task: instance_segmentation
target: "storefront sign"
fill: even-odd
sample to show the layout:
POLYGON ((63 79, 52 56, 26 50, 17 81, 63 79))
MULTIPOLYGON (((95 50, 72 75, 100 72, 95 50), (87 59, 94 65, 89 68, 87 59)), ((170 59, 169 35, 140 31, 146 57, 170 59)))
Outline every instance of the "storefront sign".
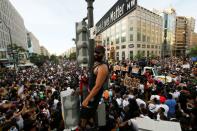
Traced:
POLYGON ((97 29, 97 34, 100 33, 115 23, 129 13, 134 10, 137 6, 137 0, 119 0, 101 19, 96 25, 97 29))

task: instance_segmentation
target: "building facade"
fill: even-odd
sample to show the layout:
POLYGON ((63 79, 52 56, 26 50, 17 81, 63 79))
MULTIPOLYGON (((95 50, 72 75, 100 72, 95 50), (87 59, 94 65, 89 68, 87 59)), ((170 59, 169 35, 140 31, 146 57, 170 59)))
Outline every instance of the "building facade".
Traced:
POLYGON ((17 11, 10 2, 9 0, 0 0, 0 60, 8 60, 9 56, 7 52, 7 48, 11 43, 10 37, 11 35, 12 43, 12 44, 16 44, 16 45, 21 47, 25 49, 27 49, 27 41, 26 30, 24 25, 24 21, 23 19, 17 11))
MULTIPOLYGON (((149 57, 153 55, 156 56, 161 56, 162 33, 163 29, 163 21, 161 16, 140 6, 136 5, 138 6, 132 11, 108 28, 101 32, 100 32, 98 36, 101 37, 101 43, 98 38, 96 44, 102 43, 102 44, 106 49, 106 55, 107 59, 113 59, 118 61, 120 60, 133 59, 139 54, 143 55, 145 57, 149 57)), ((128 5, 126 3, 127 7, 128 9, 128 5)))
POLYGON ((42 47, 41 45, 40 50, 41 55, 48 56, 49 56, 49 53, 47 49, 43 46, 42 47))
POLYGON ((175 38, 176 22, 176 13, 175 9, 171 8, 169 8, 159 12, 160 16, 161 15, 163 19, 163 35, 162 48, 162 52, 161 54, 162 58, 166 56, 172 56, 173 54, 173 50, 175 43, 175 38))
POLYGON ((193 31, 194 33, 195 25, 195 19, 191 17, 179 16, 176 19, 176 35, 175 33, 176 37, 174 38, 176 38, 174 51, 173 52, 175 56, 185 56, 187 51, 191 46, 191 38, 193 31))
POLYGON ((33 33, 29 32, 28 31, 27 36, 28 49, 30 56, 32 53, 39 54, 40 56, 41 53, 39 41, 35 36, 33 33))
POLYGON ((190 48, 196 47, 197 45, 197 33, 194 33, 194 31, 191 35, 190 44, 190 48))

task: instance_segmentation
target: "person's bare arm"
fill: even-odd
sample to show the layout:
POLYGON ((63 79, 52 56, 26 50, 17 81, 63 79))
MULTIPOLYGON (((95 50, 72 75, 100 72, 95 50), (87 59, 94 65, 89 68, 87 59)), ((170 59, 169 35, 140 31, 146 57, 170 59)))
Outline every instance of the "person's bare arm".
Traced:
POLYGON ((99 91, 105 81, 108 74, 108 69, 107 65, 103 64, 104 65, 100 65, 98 68, 98 71, 95 85, 88 96, 86 98, 83 102, 82 104, 85 108, 87 106, 89 102, 99 91))

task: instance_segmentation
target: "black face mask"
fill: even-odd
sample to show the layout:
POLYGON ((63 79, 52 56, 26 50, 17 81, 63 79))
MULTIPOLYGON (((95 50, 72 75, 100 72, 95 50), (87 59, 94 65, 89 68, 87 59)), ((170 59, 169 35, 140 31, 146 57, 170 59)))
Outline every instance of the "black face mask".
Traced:
POLYGON ((98 62, 102 62, 103 58, 103 55, 99 55, 95 54, 94 57, 94 61, 98 62))

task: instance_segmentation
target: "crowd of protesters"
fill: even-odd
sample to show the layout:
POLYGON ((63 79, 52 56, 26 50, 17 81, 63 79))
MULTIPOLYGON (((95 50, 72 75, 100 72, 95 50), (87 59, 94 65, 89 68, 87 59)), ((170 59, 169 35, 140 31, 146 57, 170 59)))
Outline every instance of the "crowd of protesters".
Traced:
POLYGON ((173 121, 180 122, 181 127, 183 131, 197 131, 197 71, 197 66, 192 62, 188 59, 172 58, 166 58, 164 62, 157 59, 152 60, 145 64, 141 61, 134 62, 128 61, 111 65, 112 74, 111 75, 111 79, 112 83, 109 89, 104 94, 103 100, 108 107, 107 108, 108 115, 107 116, 107 125, 105 130, 118 129, 122 131, 126 131, 131 130, 136 131, 138 130, 138 126, 135 119, 139 117, 146 119, 151 119, 169 121, 173 121), (161 75, 166 75, 172 78, 171 82, 162 81, 154 79, 153 73, 149 70, 143 74, 141 74, 143 68, 148 65, 157 69, 161 75), (138 73, 132 72, 132 68, 136 68, 137 67, 139 68, 138 73), (128 84, 126 84, 125 81, 129 77, 132 81, 128 84))
MULTIPOLYGON (((197 66, 188 59, 166 58, 164 62, 157 59, 151 60, 146 63, 143 61, 132 61, 126 60, 121 62, 111 63, 109 65, 110 72, 109 85, 104 92, 100 103, 105 103, 106 107, 106 126, 100 128, 100 130, 105 131, 117 130, 124 131, 137 131, 139 127, 136 123, 135 119, 139 117, 147 119, 151 119, 180 122, 183 131, 196 131, 197 129, 197 66), (156 80, 151 72, 145 72, 145 74, 141 74, 141 72, 145 66, 150 66, 155 68, 161 74, 171 76, 173 82, 163 82, 156 80), (125 80, 127 77, 136 79, 130 86, 125 84, 125 80), (139 73, 133 72, 131 70, 137 67, 139 68, 139 73), (121 68, 113 68, 118 65, 121 68)), ((79 87, 81 91, 81 99, 88 95, 82 92, 84 84, 88 87, 87 72, 78 70, 75 62, 67 61, 61 64, 56 65, 49 62, 38 68, 19 69, 18 71, 7 69, 1 69, 0 74, 0 130, 5 131, 10 130, 15 131, 19 130, 30 131, 41 131, 56 130, 60 131, 64 129, 60 97, 60 92, 69 88, 75 89, 79 87)))
POLYGON ((18 71, 9 69, 1 69, 0 82, 0 130, 5 131, 11 130, 14 131, 20 130, 29 131, 36 131, 59 130, 63 130, 64 126, 62 116, 60 96, 60 92, 65 89, 69 87, 74 88, 78 87, 78 78, 79 72, 76 68, 76 64, 73 62, 65 62, 59 65, 55 65, 48 62, 41 67, 37 68, 18 69, 18 71))

